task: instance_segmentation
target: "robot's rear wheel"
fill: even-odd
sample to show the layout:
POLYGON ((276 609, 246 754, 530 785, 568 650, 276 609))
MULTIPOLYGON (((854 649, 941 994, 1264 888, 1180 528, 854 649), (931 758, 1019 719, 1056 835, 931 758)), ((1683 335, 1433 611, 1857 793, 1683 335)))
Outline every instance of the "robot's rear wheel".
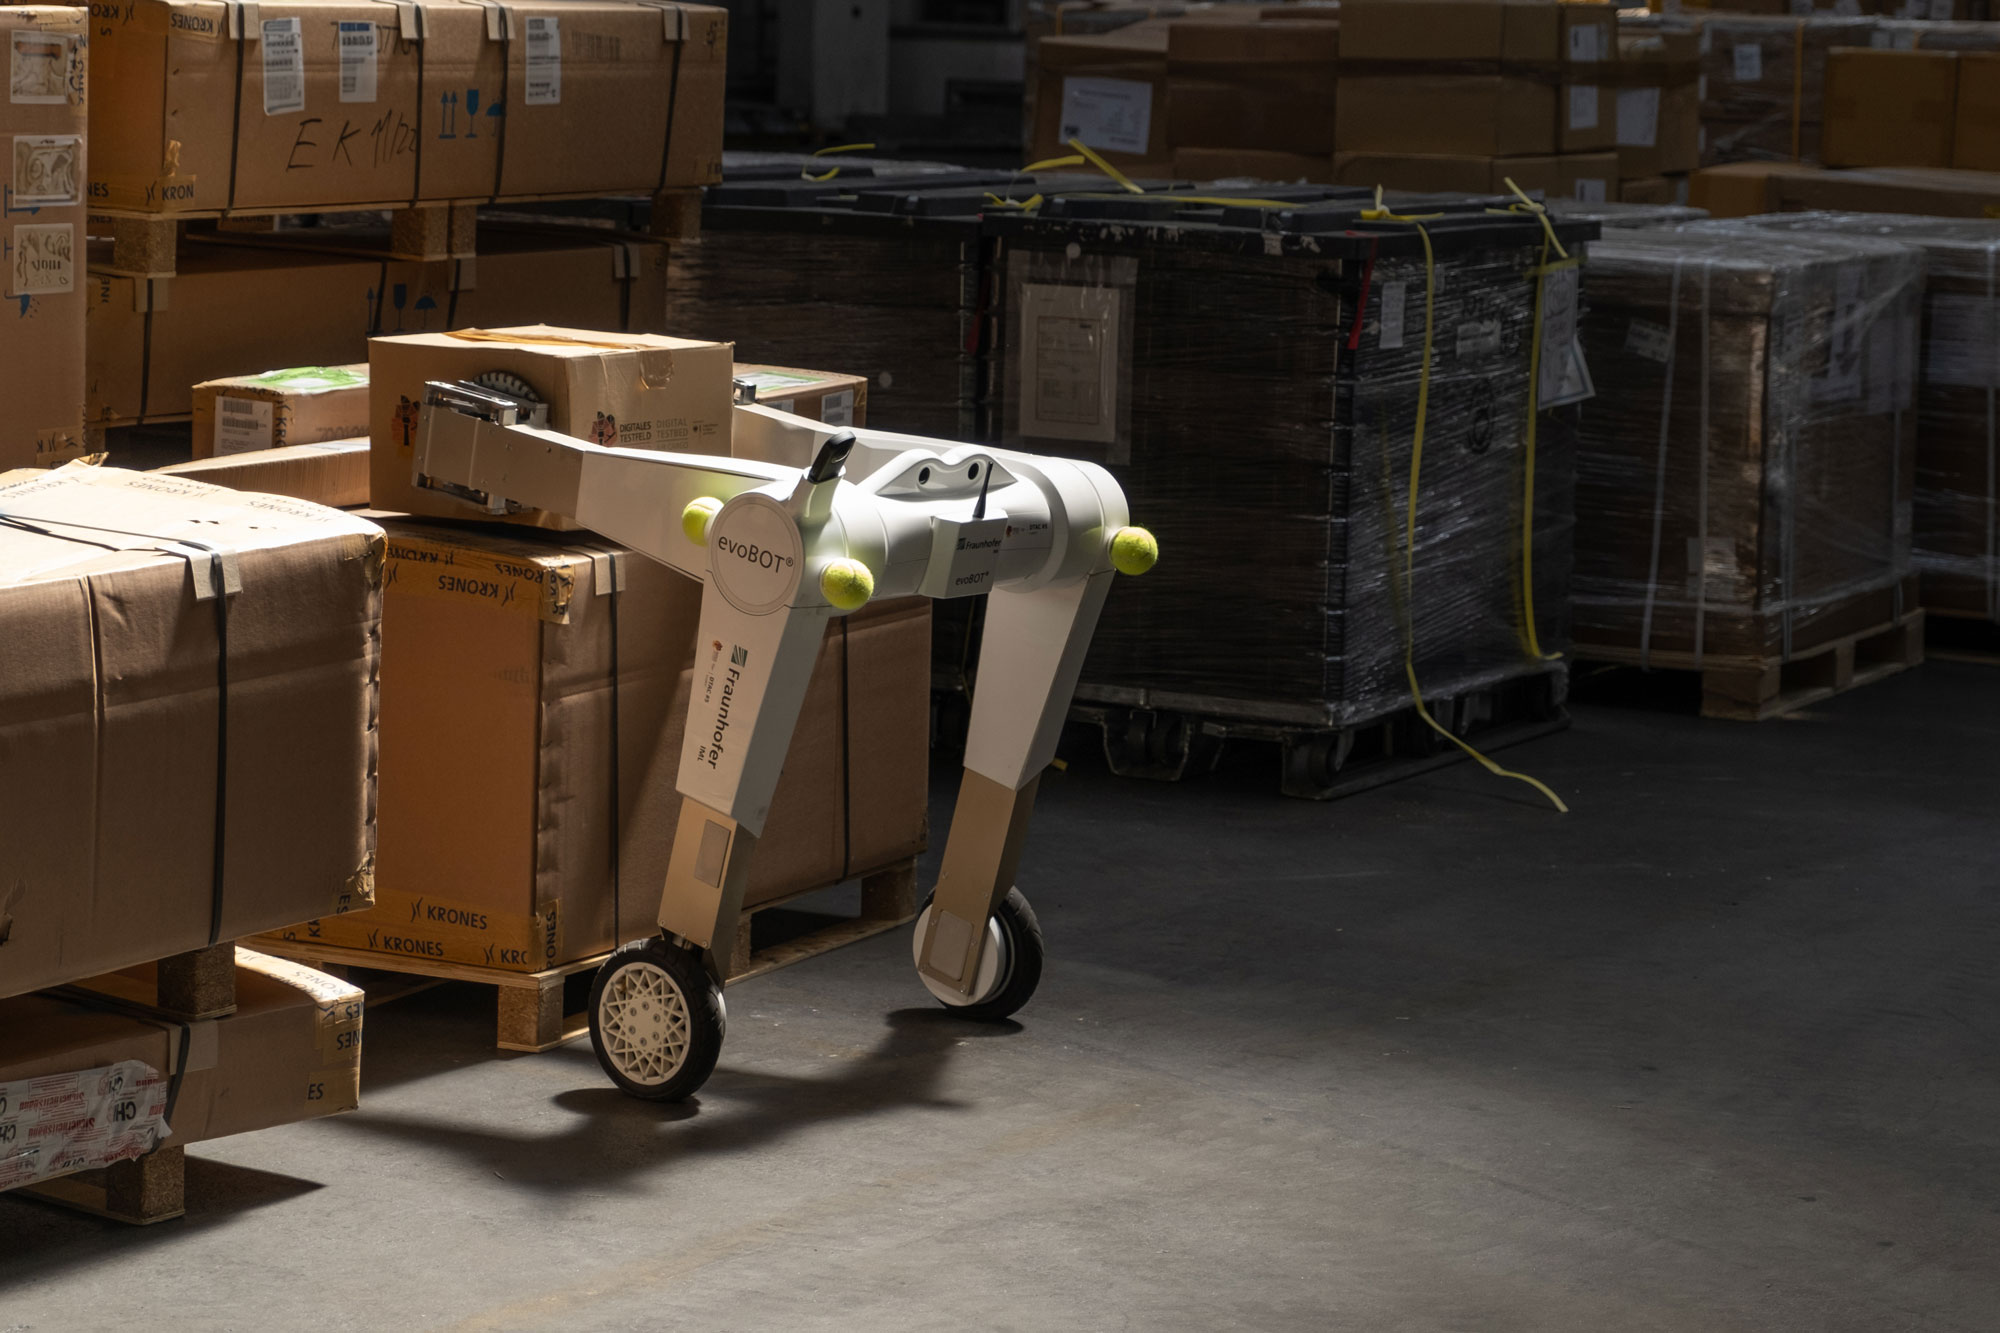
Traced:
POLYGON ((605 1072, 622 1091, 637 1098, 660 1101, 681 1100, 697 1091, 714 1070, 727 1026, 723 996, 694 950, 655 937, 622 946, 607 959, 594 978, 589 1001, 589 1026, 594 1051, 605 1072))
MULTIPOLYGON (((920 972, 920 978, 934 996, 958 1015, 980 1021, 998 1021, 1009 1017, 1027 1003, 1040 983, 1045 951, 1041 929, 1032 908, 1017 888, 1011 888, 987 922, 988 939, 977 980, 970 996, 961 995, 920 972)), ((928 931, 935 896, 926 899, 916 925, 912 951, 921 966, 920 949, 928 931)))

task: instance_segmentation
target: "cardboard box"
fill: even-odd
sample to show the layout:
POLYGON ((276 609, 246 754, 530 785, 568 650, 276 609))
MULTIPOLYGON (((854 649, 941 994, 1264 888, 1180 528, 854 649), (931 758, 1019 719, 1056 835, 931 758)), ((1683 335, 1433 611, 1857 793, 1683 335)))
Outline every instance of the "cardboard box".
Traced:
MULTIPOLYGON (((412 474, 416 433, 420 430, 426 381, 468 379, 500 371, 523 380, 549 403, 548 428, 607 445, 726 456, 732 399, 732 344, 640 334, 611 334, 542 325, 377 338, 369 343, 371 386, 371 502, 375 507, 418 515, 493 520, 482 508, 439 490, 418 487, 412 474)), ((536 510, 506 515, 504 521, 567 530, 576 526, 570 518, 536 510)))
POLYGON ((1958 168, 2000 172, 2000 53, 1967 52, 1960 55, 1960 70, 1954 121, 1955 127, 1951 165, 1958 168))
POLYGON ((1888 166, 1947 167, 1953 165, 1953 137, 1959 58, 1952 52, 1836 49, 1828 57, 1821 161, 1828 166, 1888 166))
POLYGON ((72 464, 49 472, 20 471, 0 477, 0 507, 35 524, 0 528, 0 789, 35 797, 0 802, 0 845, 9 849, 0 946, 0 996, 46 987, 370 903, 373 871, 376 689, 383 537, 375 525, 338 510, 153 474, 72 464), (213 597, 211 548, 229 552, 224 569, 236 591, 213 597), (199 532, 203 547, 162 548, 199 532))
POLYGON ((1767 212, 1824 210, 1828 211, 1915 214, 1937 217, 2000 218, 2000 173, 1939 168, 1880 168, 1835 170, 1794 163, 1741 163, 1700 170, 1691 177, 1691 202, 1718 217, 1738 217, 1767 212))
POLYGON ((1169 156, 1166 103, 1168 29, 1163 22, 1144 22, 1096 37, 1048 37, 1040 43, 1035 129, 1029 159, 1043 160, 1069 153, 1068 140, 1075 136, 1118 166, 1165 161, 1169 156))
POLYGON ((1195 181, 1234 179, 1283 183, 1302 182, 1324 183, 1333 181, 1333 154, 1296 154, 1253 149, 1179 147, 1174 152, 1172 172, 1175 177, 1195 181))
MULTIPOLYGON (((378 907, 298 928, 298 936, 380 952, 531 972, 652 932, 681 802, 676 792, 702 585, 598 538, 384 520, 390 534, 385 609, 378 907)), ((929 604, 909 600, 872 606, 831 624, 757 854, 746 902, 760 903, 879 868, 922 849, 926 824, 929 666, 929 604)))
POLYGON ((1613 115, 1621 172, 1631 177, 1685 173, 1697 169, 1700 159, 1700 101, 1695 83, 1691 80, 1684 83, 1659 86, 1618 87, 1609 91, 1614 98, 1613 115))
POLYGON ((1703 168, 1693 173, 1689 180, 1689 204, 1707 211, 1714 218, 1734 218, 1782 210, 1781 183, 1789 177, 1819 174, 1821 169, 1811 165, 1794 163, 1743 162, 1703 168))
POLYGON ((0 43, 7 47, 11 94, 0 106, 0 140, 8 157, 6 221, 0 227, 5 306, 0 315, 0 467, 49 466, 85 453, 85 243, 87 10, 77 7, 0 7, 0 43))
POLYGON ((389 12, 356 0, 300 0, 254 9, 219 7, 209 0, 136 0, 106 13, 93 42, 103 95, 93 127, 92 198, 97 205, 157 213, 316 207, 661 188, 718 180, 726 13, 706 6, 637 6, 576 0, 546 14, 511 5, 437 5, 389 12))
POLYGON ((1310 20, 1223 23, 1185 19, 1170 25, 1168 48, 1168 143, 1173 147, 1243 147, 1302 154, 1328 154, 1334 149, 1335 77, 1340 32, 1338 23, 1310 20))
POLYGON ((1671 205, 1687 205, 1689 201, 1689 178, 1685 176, 1670 177, 1658 176, 1620 181, 1618 197, 1620 202, 1640 204, 1671 205))
POLYGON ((1348 185, 1373 186, 1427 193, 1507 194, 1510 179, 1525 192, 1600 203, 1612 199, 1618 185, 1616 153, 1501 157, 1445 155, 1340 154, 1335 159, 1335 183, 1348 185))
POLYGON ((757 403, 834 426, 865 426, 868 383, 866 377, 777 366, 738 364, 733 369, 734 382, 748 380, 756 384, 757 403))
MULTIPOLYGON (((1338 84, 1337 138, 1342 152, 1503 156, 1558 152, 1558 88, 1535 80, 1494 75, 1411 75, 1344 76, 1338 84)), ((1395 0, 1397 4, 1423 5, 1427 0, 1395 0)))
POLYGON ((206 381, 193 386, 193 451, 197 459, 364 436, 367 431, 368 382, 366 364, 327 367, 313 366, 206 381))
POLYGON ((266 370, 275 359, 291 365, 339 365, 365 358, 370 336, 539 323, 637 333, 656 331, 665 319, 667 246, 662 242, 593 229, 481 228, 478 260, 414 261, 381 259, 368 234, 337 233, 338 246, 311 232, 185 246, 175 277, 144 279, 98 269, 89 278, 87 387, 90 421, 97 426, 188 419, 193 411, 193 384, 266 370))
POLYGON ((162 467, 154 471, 241 491, 286 496, 336 508, 352 508, 367 505, 369 489, 369 446, 366 437, 291 446, 201 459, 162 467))
POLYGON ((182 1059, 183 1025, 135 1016, 120 1003, 151 1003, 153 976, 149 966, 103 976, 59 994, 20 995, 0 1001, 0 1137, 10 1148, 0 1159, 0 1191, 143 1155, 160 1142, 185 1145, 343 1112, 357 1107, 365 996, 359 988, 308 967, 237 948, 235 979, 237 1009, 227 1017, 185 1025, 186 1057, 182 1059))
POLYGON ((1617 59, 1617 14, 1609 5, 1561 4, 1543 0, 1346 0, 1340 10, 1342 57, 1347 62, 1396 62, 1437 66, 1475 62, 1561 69, 1577 75, 1617 59))

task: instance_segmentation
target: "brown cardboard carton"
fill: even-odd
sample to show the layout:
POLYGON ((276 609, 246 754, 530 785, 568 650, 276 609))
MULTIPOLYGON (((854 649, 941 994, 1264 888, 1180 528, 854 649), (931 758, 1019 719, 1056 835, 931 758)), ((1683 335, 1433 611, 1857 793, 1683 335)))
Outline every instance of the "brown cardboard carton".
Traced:
MULTIPOLYGON (((369 343, 371 387, 371 504, 417 515, 491 520, 482 508, 439 490, 417 487, 413 476, 415 432, 421 428, 425 382, 504 373, 523 381, 549 404, 549 428, 607 445, 691 453, 727 455, 732 397, 732 345, 644 334, 611 334, 543 325, 376 338, 369 343)), ((536 511, 505 515, 505 521, 559 529, 576 527, 569 517, 536 511)))
POLYGON ((1558 89, 1557 110, 1557 148, 1563 152, 1592 152, 1615 148, 1617 143, 1616 89, 1594 81, 1589 82, 1565 80, 1558 89))
POLYGON ((236 950, 236 1011, 225 1017, 191 1024, 183 1026, 136 1017, 120 1004, 151 1002, 153 978, 149 966, 101 976, 58 994, 19 995, 0 1001, 0 1091, 0 1130, 12 1150, 0 1159, 0 1191, 139 1156, 159 1142, 180 1146, 343 1112, 357 1107, 365 996, 358 988, 314 969, 240 948, 236 950), (35 1096, 14 1095, 32 1083, 35 1096))
POLYGON ((366 437, 298 445, 207 458, 161 467, 156 471, 234 490, 286 496, 336 508, 351 508, 367 505, 369 486, 369 447, 366 437))
POLYGON ((1196 182, 1231 178, 1282 183, 1301 182, 1328 182, 1332 181, 1332 154, 1297 154, 1255 149, 1178 147, 1174 151, 1171 175, 1196 182))
POLYGON ((1958 68, 1956 53, 1838 48, 1828 55, 1821 160, 1828 166, 1886 166, 1947 167, 1951 165, 1958 68))
POLYGON ((1880 168, 1870 169, 1800 171, 1775 178, 1783 212, 1817 210, 1918 214, 1940 217, 2000 218, 2000 173, 1930 168, 1880 168))
POLYGON ((198 0, 136 0, 106 13, 94 41, 105 97, 94 127, 92 199, 101 206, 156 212, 254 210, 657 188, 709 182, 719 170, 721 81, 726 15, 710 7, 599 3, 384 6, 353 0, 291 0, 249 8, 198 0))
MULTIPOLYGON (((380 952, 530 972, 651 932, 678 816, 677 776, 702 586, 649 560, 596 538, 391 520, 385 606, 381 832, 377 909, 304 925, 295 935, 380 952)), ((832 623, 758 850, 747 902, 763 902, 885 866, 922 848, 925 830, 929 633, 926 603, 885 603, 832 623)))
POLYGON ((1619 181, 1619 202, 1667 205, 1684 205, 1688 203, 1688 177, 1677 177, 1658 176, 1623 180, 1619 181))
POLYGON ((1335 158, 1335 183, 1432 193, 1508 194, 1510 181, 1524 191, 1544 196, 1603 202, 1611 199, 1618 185, 1616 153, 1497 157, 1458 155, 1342 154, 1335 158))
POLYGON ((635 333, 665 333, 668 245, 654 238, 591 228, 534 228, 481 226, 476 274, 470 282, 461 280, 450 311, 451 326, 491 328, 534 324, 635 333))
POLYGON ((1619 59, 1610 68, 1615 104, 1612 111, 1622 172, 1629 178, 1693 171, 1700 163, 1699 37, 1694 31, 1662 27, 1619 31, 1619 59))
POLYGON ((1562 4, 1541 0, 1346 0, 1340 11, 1343 59, 1352 62, 1384 61, 1439 66, 1477 63, 1560 69, 1577 76, 1617 59, 1617 15, 1609 5, 1562 4))
POLYGON ((2000 52, 1965 52, 1960 55, 1960 69, 1954 123, 1952 167, 2000 172, 2000 52))
POLYGON ((1163 22, 1145 22, 1095 37, 1055 37, 1044 39, 1038 46, 1039 73, 1035 131, 1029 156, 1036 161, 1069 153, 1068 139, 1076 137, 1120 167, 1167 160, 1170 150, 1167 132, 1166 98, 1168 29, 1163 22))
POLYGON ((193 450, 197 459, 303 444, 355 438, 366 434, 368 395, 366 364, 339 366, 314 366, 206 381, 193 386, 193 450))
POLYGON ((1820 174, 1820 168, 1800 163, 1742 162, 1702 168, 1691 175, 1688 202, 1718 218, 1734 218, 1782 210, 1780 187, 1784 180, 1795 176, 1820 174))
POLYGON ((747 380, 755 385, 757 403, 835 426, 866 426, 867 378, 839 373, 740 363, 734 366, 733 377, 737 384, 747 380))
POLYGON ((8 848, 7 890, 0 894, 0 996, 44 987, 370 903, 374 841, 375 702, 383 537, 375 525, 337 510, 271 496, 251 496, 177 477, 73 464, 48 472, 19 471, 0 478, 0 509, 29 522, 0 528, 0 789, 35 797, 0 802, 0 845, 8 848), (211 596, 218 559, 232 592, 211 596))
MULTIPOLYGON (((1501 156, 1558 152, 1557 87, 1539 81, 1494 75, 1411 75, 1342 77, 1338 86, 1337 138, 1342 152, 1441 154, 1501 156)), ((1423 0, 1393 0, 1397 3, 1423 4, 1423 0)))
POLYGON ((86 10, 79 7, 0 7, 0 44, 6 45, 11 95, 0 103, 0 140, 6 154, 6 219, 0 223, 0 253, 4 253, 4 307, 0 313, 0 469, 55 464, 85 452, 84 390, 85 226, 86 10))

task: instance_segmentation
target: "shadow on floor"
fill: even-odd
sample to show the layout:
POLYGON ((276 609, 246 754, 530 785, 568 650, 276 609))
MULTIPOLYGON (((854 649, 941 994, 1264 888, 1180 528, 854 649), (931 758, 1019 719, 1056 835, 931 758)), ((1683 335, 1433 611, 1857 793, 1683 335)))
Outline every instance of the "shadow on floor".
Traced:
POLYGON ((186 1216, 145 1226, 135 1226, 92 1216, 11 1193, 0 1196, 0 1294, 19 1282, 47 1280, 60 1270, 130 1257, 157 1247, 189 1240, 197 1233, 239 1222, 255 1210, 294 1200, 324 1187, 323 1183, 200 1157, 191 1151, 186 1160, 186 1216))
POLYGON ((649 1103, 626 1096, 605 1083, 588 1049, 579 1043, 537 1058, 551 1061, 568 1056, 586 1085, 557 1094, 553 1103, 577 1119, 557 1134, 530 1134, 478 1129, 427 1117, 358 1111, 329 1123, 352 1133, 391 1139, 486 1170, 513 1185, 556 1194, 614 1189, 644 1192, 653 1168, 669 1167, 681 1157, 741 1153, 762 1149, 805 1129, 911 1108, 957 1112, 970 1109, 944 1096, 941 1085, 954 1048, 973 1039, 1009 1036, 1022 1030, 1018 1023, 970 1023, 941 1009, 913 1008, 890 1013, 887 1037, 827 1077, 794 1077, 719 1068, 700 1096, 678 1104, 649 1103))

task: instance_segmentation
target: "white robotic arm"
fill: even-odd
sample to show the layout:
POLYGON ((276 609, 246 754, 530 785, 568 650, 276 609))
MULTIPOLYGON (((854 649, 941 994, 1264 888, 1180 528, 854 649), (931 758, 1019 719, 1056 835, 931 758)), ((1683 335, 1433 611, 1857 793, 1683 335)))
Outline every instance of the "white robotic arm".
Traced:
POLYGON ((540 404, 473 383, 430 384, 416 450, 416 480, 499 513, 516 507, 551 510, 705 582, 694 686, 677 784, 684 800, 659 914, 662 936, 624 946, 608 960, 593 986, 591 1021, 598 1056, 615 1083, 633 1095, 664 1100, 689 1096, 711 1072, 722 1036, 720 982, 728 967, 748 875, 828 619, 857 609, 873 596, 991 594, 961 789, 933 901, 920 918, 915 947, 920 976, 937 998, 976 1017, 1004 1017, 1026 1001, 1040 972, 1040 935, 1013 882, 1038 776, 1050 760, 1114 569, 1143 573, 1157 553, 1151 535, 1129 525, 1122 490, 1094 464, 865 430, 839 430, 755 405, 736 408, 737 459, 604 447, 542 428, 540 404))

